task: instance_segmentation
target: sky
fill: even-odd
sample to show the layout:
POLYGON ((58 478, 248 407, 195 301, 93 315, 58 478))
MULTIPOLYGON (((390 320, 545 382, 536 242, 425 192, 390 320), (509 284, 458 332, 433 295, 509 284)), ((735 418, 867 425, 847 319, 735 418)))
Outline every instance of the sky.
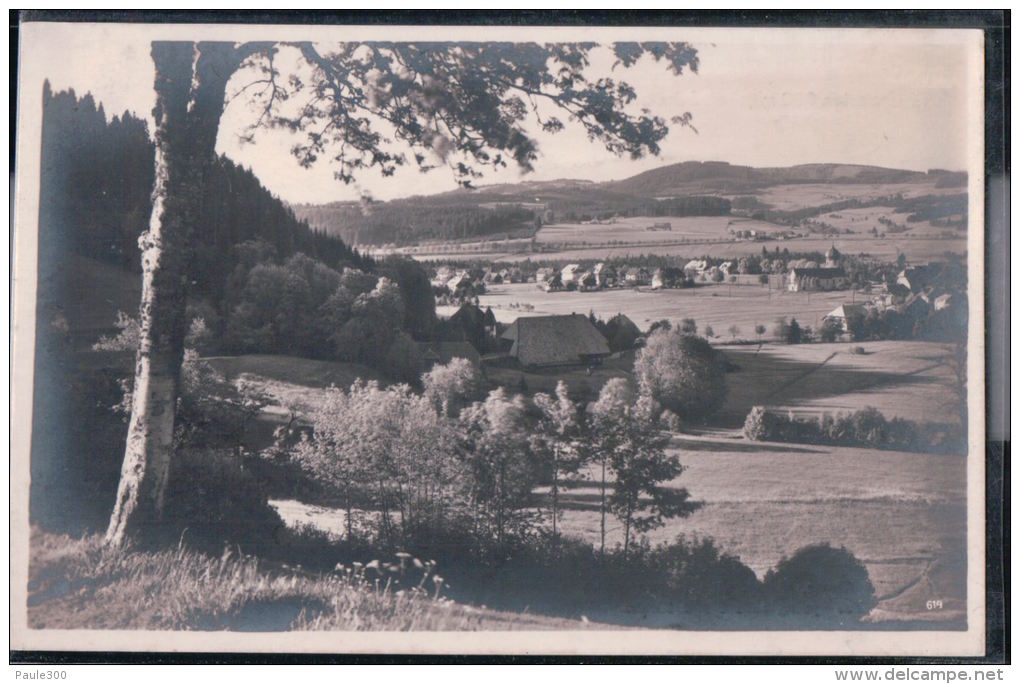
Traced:
MULTIPOLYGON (((613 156, 574 125, 559 134, 538 134, 539 158, 532 173, 523 176, 516 167, 488 173, 477 184, 572 178, 600 181, 624 178, 669 163, 712 160, 755 166, 784 166, 806 163, 852 163, 918 170, 933 168, 966 169, 968 156, 968 100, 983 80, 973 67, 977 47, 973 33, 957 31, 852 29, 670 29, 665 39, 689 41, 699 52, 700 70, 677 77, 649 59, 631 69, 611 71, 612 57, 595 53, 589 74, 619 77, 635 87, 639 106, 666 117, 690 111, 694 130, 673 125, 659 156, 637 160, 613 156)), ((167 36, 139 26, 53 24, 38 32, 23 31, 21 97, 37 86, 24 72, 47 77, 56 91, 72 87, 80 95, 90 91, 110 115, 128 110, 151 121, 153 69, 149 51, 150 40, 167 36)), ((238 136, 253 113, 241 98, 233 100, 225 110, 216 149, 251 169, 272 192, 290 203, 353 200, 366 193, 379 200, 455 189, 453 174, 441 168, 425 175, 410 167, 391 178, 382 178, 375 169, 361 173, 356 185, 343 185, 324 161, 310 170, 300 168, 289 152, 294 141, 283 132, 262 132, 253 143, 243 144, 238 136)), ((644 30, 604 29, 583 34, 584 39, 645 39, 644 30)), ((486 39, 485 29, 464 27, 442 37, 486 39)), ((541 41, 541 29, 530 29, 508 37, 541 41)), ((386 31, 394 39, 420 37, 420 30, 386 31)), ((334 36, 317 31, 313 39, 326 45, 334 36)), ((348 41, 374 29, 361 28, 358 35, 335 35, 348 41)), ((242 85, 236 77, 227 88, 230 93, 242 85)), ((577 38, 552 32, 551 40, 577 38)))

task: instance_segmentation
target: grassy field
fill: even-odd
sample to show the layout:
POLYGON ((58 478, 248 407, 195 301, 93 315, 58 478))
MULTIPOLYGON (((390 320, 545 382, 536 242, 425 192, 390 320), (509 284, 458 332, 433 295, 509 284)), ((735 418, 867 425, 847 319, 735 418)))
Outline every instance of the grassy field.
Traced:
POLYGON ((831 225, 842 232, 848 230, 855 234, 868 235, 874 226, 881 233, 888 229, 878 220, 884 217, 907 229, 904 233, 887 234, 886 240, 896 240, 901 238, 920 239, 939 237, 948 232, 965 238, 965 230, 932 225, 931 221, 907 221, 912 212, 899 212, 893 207, 868 207, 843 210, 823 214, 817 217, 817 221, 831 225))
POLYGON ((928 342, 880 341, 860 344, 841 343, 798 345, 767 344, 762 347, 732 346, 722 347, 739 369, 727 376, 728 397, 716 420, 723 425, 735 427, 740 425, 753 405, 767 405, 810 414, 846 412, 873 405, 890 418, 894 416, 921 422, 958 423, 952 400, 953 374, 945 362, 951 350, 945 345, 928 342), (858 346, 864 348, 864 354, 851 354, 851 349, 858 346))
POLYGON ((923 182, 909 183, 888 183, 876 184, 854 183, 845 184, 823 183, 786 184, 764 188, 755 193, 758 200, 782 211, 789 211, 819 206, 851 199, 858 199, 864 201, 900 194, 907 198, 929 195, 959 194, 962 188, 936 188, 936 180, 932 178, 923 182))
POLYGON ((795 316, 802 325, 818 326, 823 316, 853 297, 850 292, 795 292, 749 283, 745 280, 739 284, 700 284, 694 288, 654 291, 647 288, 627 288, 583 293, 566 291, 545 293, 532 284, 493 285, 479 300, 481 307, 491 306, 497 319, 504 322, 511 322, 520 316, 595 312, 600 318, 607 319, 622 311, 643 329, 656 320, 667 319, 677 323, 684 318, 695 318, 701 332, 706 325, 711 326, 718 337, 730 340, 729 326, 735 325, 739 328, 738 339, 755 339, 754 326, 759 323, 768 326, 767 336, 771 336, 775 318, 795 316), (530 311, 511 308, 512 304, 534 306, 530 311))
POLYGON ((323 399, 326 389, 333 386, 347 390, 358 378, 368 381, 374 380, 385 386, 386 381, 377 371, 360 364, 315 360, 296 357, 252 354, 253 355, 209 357, 204 358, 213 368, 232 382, 243 381, 272 398, 276 406, 269 408, 268 413, 286 413, 291 409, 304 414, 310 414, 323 399))
MULTIPOLYGON (((714 431, 675 439, 672 449, 678 451, 686 472, 666 486, 686 487, 704 506, 688 518, 674 520, 646 535, 651 543, 672 541, 679 535, 714 538, 721 550, 737 556, 761 578, 783 558, 808 545, 823 542, 850 549, 865 565, 880 602, 869 618, 874 621, 961 621, 966 597, 965 458, 835 447, 808 447, 766 443, 749 443, 728 432, 714 431), (934 613, 926 609, 927 600, 943 600, 943 609, 934 613)), ((588 470, 561 490, 561 533, 599 545, 599 525, 597 473, 588 470)), ((292 501, 272 502, 289 526, 310 525, 339 534, 344 527, 344 513, 339 510, 292 501)), ((610 547, 623 543, 623 526, 610 516, 607 526, 607 543, 610 547)), ((548 488, 538 489, 539 511, 549 516, 548 488)))
POLYGON ((316 575, 285 567, 274 567, 226 552, 218 559, 180 549, 151 552, 105 549, 99 536, 77 539, 33 529, 30 542, 28 624, 32 629, 117 629, 273 632, 291 630, 358 630, 397 631, 598 629, 594 623, 516 613, 507 613, 458 604, 442 597, 429 586, 422 591, 415 588, 420 578, 408 576, 402 584, 380 586, 372 573, 316 575))
MULTIPOLYGON (((673 443, 687 469, 672 485, 685 487, 705 506, 688 518, 675 520, 648 535, 652 542, 668 541, 680 534, 714 538, 722 549, 738 556, 761 577, 783 557, 806 545, 822 542, 845 546, 865 563, 878 596, 885 602, 897 600, 894 612, 901 618, 924 619, 926 599, 944 599, 943 619, 955 618, 965 599, 965 458, 846 448, 746 442, 732 434, 716 432, 696 436, 685 435, 673 443), (936 592, 912 604, 904 603, 902 591, 934 568, 941 572, 936 592)), ((566 533, 599 543, 598 489, 593 484, 595 473, 587 473, 588 482, 564 491, 561 501, 566 510, 560 527, 566 533)), ((623 532, 617 520, 609 519, 607 544, 622 543, 623 532)), ((888 612, 892 605, 878 607, 888 612)))

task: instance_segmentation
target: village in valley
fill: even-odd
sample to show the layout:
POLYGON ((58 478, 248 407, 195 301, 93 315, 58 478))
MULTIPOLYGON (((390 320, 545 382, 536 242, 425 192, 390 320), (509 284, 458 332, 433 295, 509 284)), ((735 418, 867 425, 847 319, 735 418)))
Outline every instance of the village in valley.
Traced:
MULTIPOLYGON (((438 343, 444 362, 460 354, 480 368, 504 368, 515 361, 522 370, 584 366, 590 370, 614 354, 641 347, 648 325, 678 324, 701 307, 685 307, 692 299, 667 298, 661 305, 662 319, 641 319, 641 326, 627 315, 625 300, 613 296, 621 291, 648 294, 671 290, 701 290, 702 297, 727 297, 718 305, 739 310, 743 303, 732 303, 734 285, 739 301, 747 290, 753 290, 751 302, 764 290, 784 302, 791 321, 802 315, 797 343, 867 340, 876 321, 893 319, 895 339, 921 338, 938 325, 945 336, 952 333, 953 315, 965 305, 963 263, 958 260, 907 265, 904 257, 873 271, 873 279, 851 278, 844 267, 845 256, 832 244, 821 261, 772 254, 763 246, 760 257, 682 259, 667 256, 672 265, 650 267, 629 265, 626 258, 566 264, 562 267, 517 263, 468 268, 446 265, 430 267, 430 284, 447 322, 463 340, 438 343), (822 302, 840 302, 828 312, 803 314, 802 303, 813 293, 823 293, 822 302), (578 293, 569 303, 560 297, 552 307, 545 306, 541 293, 578 293), (572 305, 571 313, 548 313, 572 305)), ((733 326, 701 329, 700 333, 721 343, 739 344, 790 341, 777 336, 775 321, 762 317, 761 322, 745 330, 733 326), (754 331, 764 323, 768 331, 754 331)))

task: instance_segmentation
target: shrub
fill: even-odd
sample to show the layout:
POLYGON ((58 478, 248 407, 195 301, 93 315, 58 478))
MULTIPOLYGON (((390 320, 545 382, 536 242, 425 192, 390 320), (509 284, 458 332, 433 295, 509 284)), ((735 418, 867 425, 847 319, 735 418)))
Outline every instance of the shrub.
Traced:
POLYGON ((823 342, 834 342, 842 333, 842 327, 839 322, 831 318, 826 318, 823 322, 822 327, 819 334, 820 338, 823 342))
POLYGON ((220 553, 225 545, 238 546, 246 553, 261 553, 275 544, 278 536, 284 532, 284 524, 254 477, 242 468, 242 462, 229 450, 181 450, 172 464, 167 490, 163 526, 147 540, 156 544, 175 544, 181 540, 190 547, 212 553, 220 553))
POLYGON ((762 441, 773 439, 776 435, 775 422, 772 418, 772 414, 767 411, 764 407, 758 406, 754 406, 745 419, 743 430, 744 437, 753 441, 762 441))
POLYGON ((662 544, 649 552, 647 561, 666 584, 666 596, 686 607, 706 609, 740 608, 745 610, 757 606, 760 596, 761 585, 754 572, 737 558, 720 552, 712 539, 689 540, 680 535, 672 544, 662 544))
POLYGON ((678 415, 672 411, 668 410, 664 410, 660 415, 660 423, 666 429, 672 432, 679 432, 682 428, 682 422, 678 415))
POLYGON ((864 565, 849 551, 843 547, 836 549, 824 543, 800 548, 789 558, 783 558, 774 569, 767 573, 763 583, 763 591, 767 604, 778 613, 801 615, 808 614, 823 618, 834 618, 842 624, 852 623, 869 612, 877 603, 873 586, 864 565))

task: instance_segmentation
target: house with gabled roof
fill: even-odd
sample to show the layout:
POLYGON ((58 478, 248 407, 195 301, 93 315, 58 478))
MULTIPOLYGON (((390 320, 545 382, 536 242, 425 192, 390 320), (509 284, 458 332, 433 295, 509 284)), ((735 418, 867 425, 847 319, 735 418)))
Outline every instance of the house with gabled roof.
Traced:
POLYGON ((863 318, 866 314, 866 309, 863 304, 842 304, 835 309, 824 316, 822 320, 831 321, 839 325, 841 331, 845 332, 849 331, 847 321, 856 318, 863 318))
POLYGON ((501 345, 508 354, 516 359, 523 368, 536 368, 562 366, 590 366, 598 364, 611 353, 606 339, 585 315, 577 314, 563 315, 519 317, 501 336, 501 345))
POLYGON ((788 290, 792 292, 813 290, 822 291, 844 289, 849 286, 849 280, 843 268, 795 267, 788 272, 788 290))
POLYGON ((568 264, 561 270, 560 274, 563 285, 573 282, 577 279, 578 275, 582 272, 579 264, 574 263, 568 264))

